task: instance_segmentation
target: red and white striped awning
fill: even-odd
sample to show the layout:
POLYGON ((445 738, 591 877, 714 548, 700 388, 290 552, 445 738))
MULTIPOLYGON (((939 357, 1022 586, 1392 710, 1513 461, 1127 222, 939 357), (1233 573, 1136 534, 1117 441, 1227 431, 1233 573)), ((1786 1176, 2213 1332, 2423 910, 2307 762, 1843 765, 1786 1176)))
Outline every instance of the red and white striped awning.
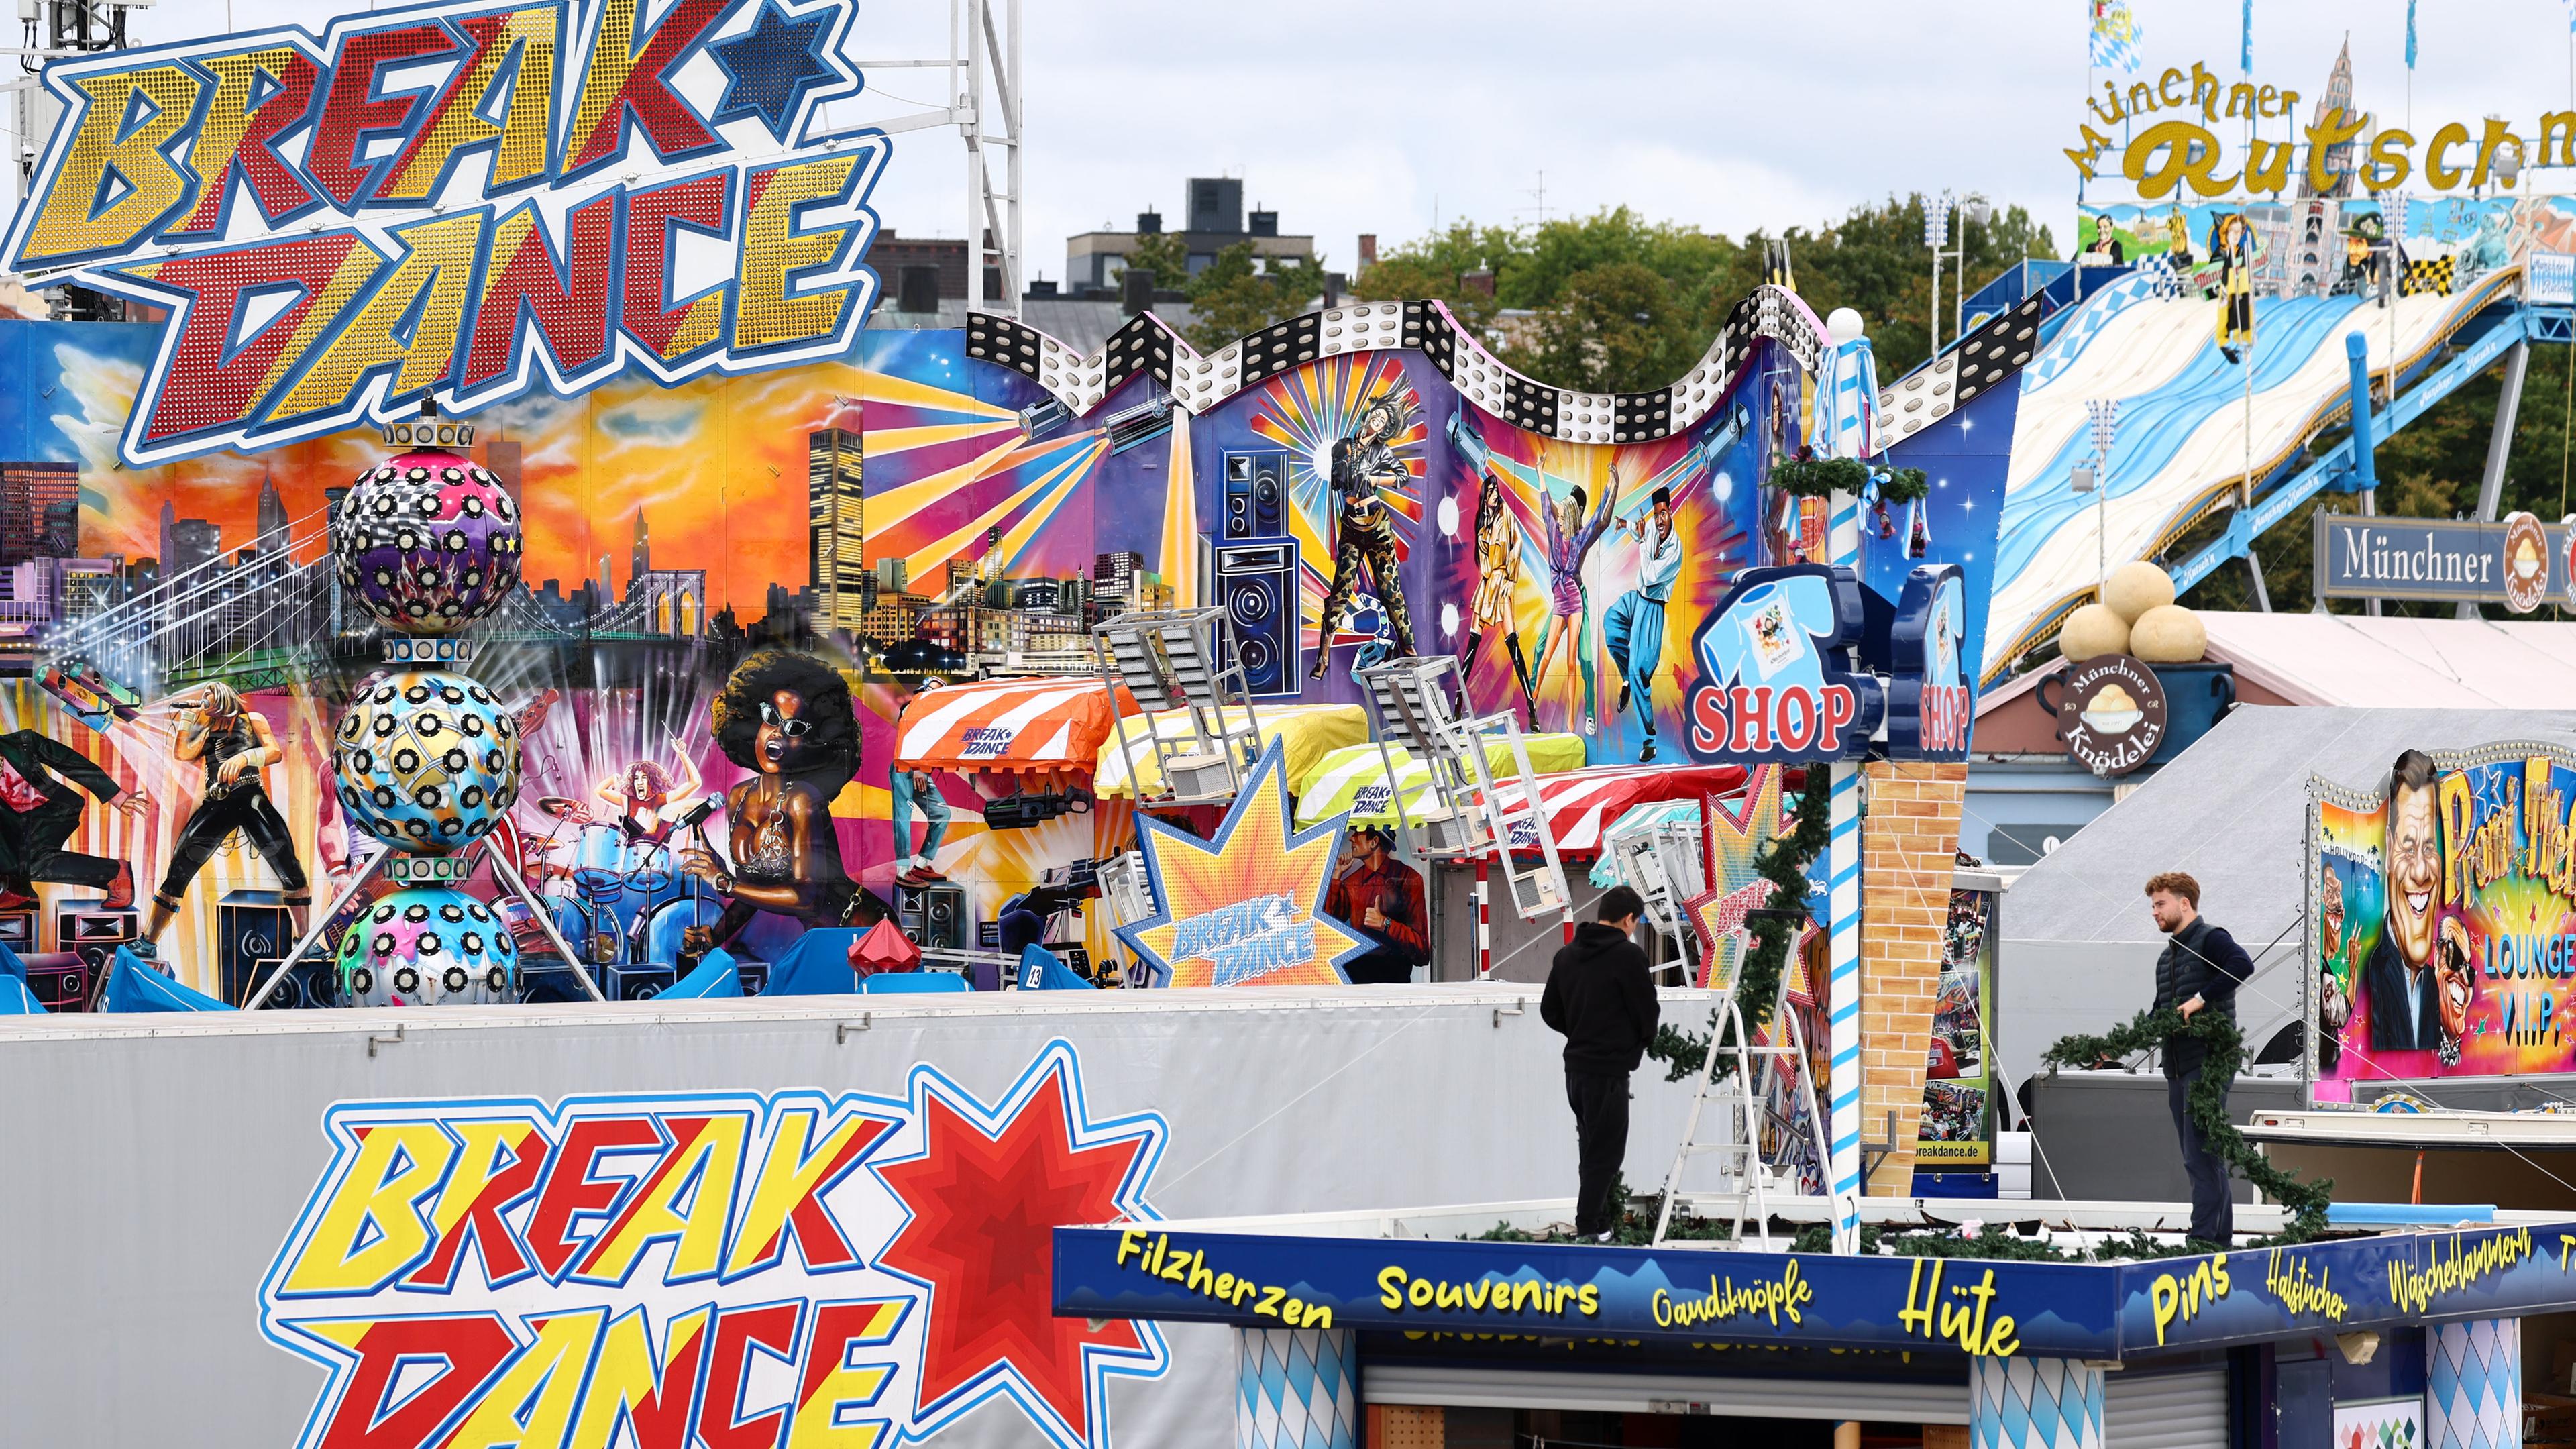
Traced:
POLYGON ((1069 768, 1090 772, 1113 723, 1110 695, 1099 677, 1079 676, 1022 678, 948 685, 925 691, 908 702, 896 724, 895 766, 969 771, 1019 771, 1069 768))
MULTIPOLYGON (((1599 852, 1603 831, 1634 806, 1655 801, 1697 799, 1708 794, 1731 795, 1743 789, 1748 771, 1737 765, 1656 765, 1597 766, 1538 778, 1539 801, 1560 855, 1589 855, 1599 852)), ((1519 808, 1521 788, 1517 780, 1497 784, 1498 803, 1505 809, 1519 808)), ((1537 841, 1527 821, 1515 825, 1511 844, 1517 849, 1536 849, 1537 841)))

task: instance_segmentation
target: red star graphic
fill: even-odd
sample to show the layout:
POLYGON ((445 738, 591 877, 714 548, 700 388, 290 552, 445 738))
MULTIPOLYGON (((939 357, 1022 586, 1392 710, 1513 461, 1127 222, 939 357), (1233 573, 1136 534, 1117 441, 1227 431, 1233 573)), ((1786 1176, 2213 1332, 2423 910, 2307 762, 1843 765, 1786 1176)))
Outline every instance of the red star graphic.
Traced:
POLYGON ((1133 1322, 1056 1318, 1052 1312, 1052 1229, 1060 1225, 1110 1222, 1127 1214, 1116 1197, 1146 1140, 1134 1138, 1074 1148, 1062 1074, 1050 1073, 994 1139, 934 1092, 923 1099, 924 1156, 878 1169, 883 1180, 914 1214, 877 1258, 878 1265, 931 1288, 916 1407, 926 1407, 997 1369, 1015 1371, 1083 1443, 1092 1441, 1091 1406, 1086 1395, 1086 1351, 1094 1348, 1139 1353, 1146 1348, 1133 1322))

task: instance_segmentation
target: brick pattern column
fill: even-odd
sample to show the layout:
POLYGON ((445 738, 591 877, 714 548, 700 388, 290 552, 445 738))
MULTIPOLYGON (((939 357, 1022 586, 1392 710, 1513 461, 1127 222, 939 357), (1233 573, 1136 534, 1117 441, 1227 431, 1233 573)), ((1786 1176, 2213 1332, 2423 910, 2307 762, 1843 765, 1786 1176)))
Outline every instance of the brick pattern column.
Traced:
POLYGON ((1909 1196, 1922 1104, 1932 1015, 1938 990, 1949 899, 1967 771, 1966 763, 1877 763, 1867 766, 1868 797, 1864 833, 1862 976, 1862 1141, 1883 1141, 1893 1111, 1898 1149, 1883 1158, 1864 1189, 1871 1195, 1909 1196))

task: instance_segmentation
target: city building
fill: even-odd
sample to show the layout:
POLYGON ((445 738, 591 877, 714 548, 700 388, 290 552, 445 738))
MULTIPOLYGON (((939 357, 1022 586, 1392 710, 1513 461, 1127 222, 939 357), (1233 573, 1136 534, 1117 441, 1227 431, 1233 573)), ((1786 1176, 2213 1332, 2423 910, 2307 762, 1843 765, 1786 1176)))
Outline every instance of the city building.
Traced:
MULTIPOLYGON (((900 238, 892 228, 882 228, 873 236, 868 247, 868 262, 885 284, 879 309, 919 315, 937 314, 942 300, 964 301, 967 297, 967 243, 961 238, 900 238)), ((985 296, 997 299, 1004 295, 999 266, 985 267, 985 296)), ((991 233, 985 232, 986 246, 991 245, 991 233)))
POLYGON ((636 619, 632 627, 643 633, 696 638, 704 633, 707 619, 706 570, 657 568, 652 564, 648 522, 640 506, 636 512, 628 582, 623 602, 633 608, 636 619))
POLYGON ((809 582, 820 602, 814 626, 825 631, 858 629, 865 607, 863 584, 866 575, 862 443, 858 430, 831 427, 809 433, 809 582))
POLYGON ((79 554, 79 469, 76 464, 38 461, 0 462, 0 569, 38 558, 73 558, 79 554))
POLYGON ((264 469, 261 487, 257 498, 255 532, 252 547, 262 554, 276 553, 281 554, 287 551, 291 521, 281 493, 268 470, 264 469))
POLYGON ((523 446, 520 442, 502 437, 496 427, 482 441, 485 465, 501 482, 504 490, 514 503, 521 499, 523 446))
MULTIPOLYGON (((1249 243, 1255 256, 1269 266, 1314 260, 1313 235, 1281 235, 1277 212, 1264 209, 1243 212, 1243 182, 1237 178, 1193 178, 1187 181, 1186 227, 1177 234, 1186 249, 1188 273, 1195 276, 1228 247, 1249 243)), ((1163 234, 1163 219, 1158 210, 1140 212, 1132 231, 1101 230, 1068 237, 1064 293, 1071 296, 1115 293, 1141 237, 1163 234)), ((1158 291, 1179 286, 1183 278, 1155 278, 1158 291)))
POLYGON ((886 593, 902 593, 908 585, 908 564, 906 559, 900 556, 886 556, 877 560, 872 568, 878 591, 886 593))

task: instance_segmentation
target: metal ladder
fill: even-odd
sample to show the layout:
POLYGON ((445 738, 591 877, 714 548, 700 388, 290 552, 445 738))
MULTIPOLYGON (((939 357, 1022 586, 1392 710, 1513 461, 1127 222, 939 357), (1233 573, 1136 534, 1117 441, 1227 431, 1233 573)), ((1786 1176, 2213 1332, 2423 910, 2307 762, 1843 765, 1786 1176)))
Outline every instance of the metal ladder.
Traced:
POLYGON ((1093 630, 1120 752, 1140 806, 1230 802, 1258 762, 1263 738, 1237 655, 1228 614, 1219 607, 1154 613, 1128 613, 1100 623, 1093 630), (1155 759, 1163 775, 1164 798, 1148 801, 1144 794, 1137 742, 1131 740, 1117 691, 1122 683, 1145 713, 1142 755, 1155 759), (1155 720, 1156 713, 1181 712, 1188 734, 1168 734, 1155 720))
POLYGON ((1652 1242, 1657 1246, 1666 1242, 1686 1166, 1696 1157, 1717 1153, 1728 1189, 1699 1196, 1733 1203, 1732 1241, 1742 1243, 1748 1218, 1764 1251, 1774 1248, 1770 1227, 1771 1165, 1761 1150, 1761 1130, 1766 1106, 1752 1070, 1754 1060, 1788 1059, 1798 1064, 1798 1092, 1819 1168, 1831 1161, 1802 1032, 1795 1014, 1787 1009, 1787 974, 1784 970, 1771 1016, 1773 1042, 1751 1045, 1738 1000, 1738 983, 1730 979, 1720 996, 1700 1080, 1673 1163, 1665 1181, 1652 1242), (1700 1126, 1713 1101, 1719 1110, 1722 1136, 1702 1141, 1700 1126), (1722 1057, 1734 1061, 1735 1071, 1721 1084, 1717 1070, 1722 1057), (1722 1047, 1732 1026, 1733 1045, 1722 1047))
POLYGON ((1422 854, 1460 862, 1489 854, 1507 882, 1515 911, 1525 921, 1568 910, 1571 897, 1553 837, 1538 802, 1538 779, 1517 721, 1508 711, 1464 720, 1456 716, 1450 701, 1463 697, 1454 656, 1397 659, 1357 671, 1400 828, 1415 830, 1391 753, 1398 745, 1427 766, 1436 805, 1422 817, 1422 854), (1507 801, 1487 763, 1486 743, 1501 740, 1514 764, 1517 801, 1507 801), (1517 853, 1535 849, 1540 862, 1525 869, 1516 863, 1517 853))

